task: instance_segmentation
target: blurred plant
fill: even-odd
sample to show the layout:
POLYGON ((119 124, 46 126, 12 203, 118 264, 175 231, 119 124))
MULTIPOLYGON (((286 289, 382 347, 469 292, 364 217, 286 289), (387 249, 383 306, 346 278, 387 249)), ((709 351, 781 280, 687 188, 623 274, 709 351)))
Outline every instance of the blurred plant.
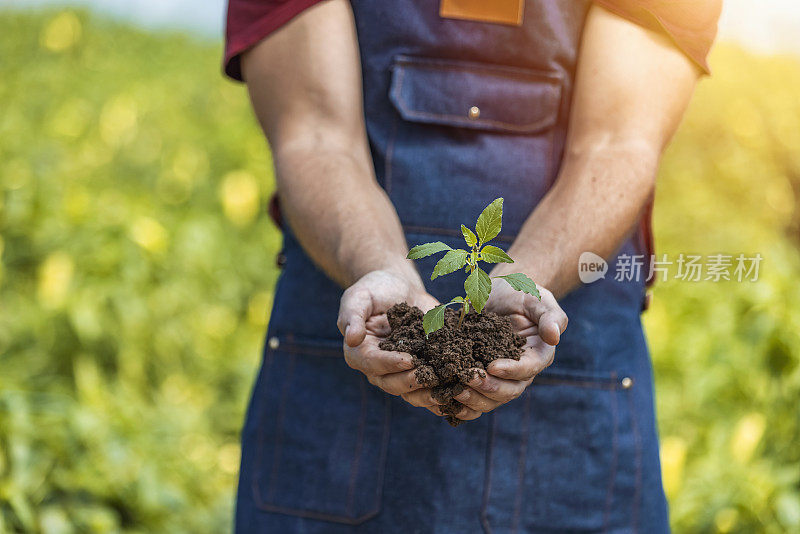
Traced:
MULTIPOLYGON (((218 47, 174 34, 151 34, 66 9, 38 14, 2 13, 0 51, 0 293, 0 532, 226 532, 230 527, 238 460, 238 437, 251 384, 259 362, 263 331, 277 273, 273 260, 281 238, 259 208, 273 182, 264 174, 271 166, 243 89, 221 79, 218 47)), ((664 471, 674 532, 799 532, 800 522, 800 287, 796 282, 800 268, 800 65, 794 57, 761 58, 721 45, 711 59, 714 75, 701 83, 689 114, 663 161, 656 207, 657 248, 659 253, 761 252, 764 257, 759 283, 659 282, 651 309, 644 316, 654 357, 664 471)))

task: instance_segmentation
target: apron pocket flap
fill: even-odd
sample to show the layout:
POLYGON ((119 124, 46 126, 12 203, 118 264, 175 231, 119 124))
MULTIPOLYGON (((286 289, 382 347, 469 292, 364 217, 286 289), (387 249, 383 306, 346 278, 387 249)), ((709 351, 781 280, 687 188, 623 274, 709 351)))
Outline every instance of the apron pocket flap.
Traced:
POLYGON ((560 76, 556 73, 470 62, 401 56, 396 56, 393 64, 390 98, 400 115, 407 121, 510 133, 532 133, 553 126, 557 120, 562 84, 560 76))

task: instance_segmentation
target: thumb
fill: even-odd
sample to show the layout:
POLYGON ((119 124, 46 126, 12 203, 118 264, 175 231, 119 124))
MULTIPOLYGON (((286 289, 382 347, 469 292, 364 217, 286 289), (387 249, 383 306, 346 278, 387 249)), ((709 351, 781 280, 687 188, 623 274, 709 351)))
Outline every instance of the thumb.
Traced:
POLYGON ((345 342, 351 347, 355 347, 361 344, 365 338, 366 334, 366 321, 372 314, 372 299, 370 293, 363 289, 353 286, 344 292, 341 301, 337 325, 344 338, 345 342))

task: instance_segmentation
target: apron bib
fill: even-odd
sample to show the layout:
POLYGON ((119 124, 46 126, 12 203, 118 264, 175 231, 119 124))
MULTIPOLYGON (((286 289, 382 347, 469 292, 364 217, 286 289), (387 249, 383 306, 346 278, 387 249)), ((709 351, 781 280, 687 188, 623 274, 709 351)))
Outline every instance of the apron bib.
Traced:
MULTIPOLYGON (((238 532, 380 533, 565 532, 668 532, 666 505, 661 483, 649 356, 639 319, 645 282, 613 280, 614 260, 607 278, 577 289, 561 302, 570 320, 551 367, 539 376, 521 397, 454 430, 444 420, 380 391, 344 363, 336 320, 342 290, 313 265, 287 227, 284 234, 285 266, 277 285, 262 368, 258 376, 245 425, 236 523, 238 532)), ((440 3, 434 0, 352 0, 363 68, 365 118, 377 179, 394 203, 410 245, 437 240, 461 247, 460 223, 473 220, 493 198, 504 196, 504 225, 499 240, 507 246, 555 180, 564 148, 576 59, 589 2, 556 0, 526 1, 520 25, 440 17, 440 3)), ((444 302, 463 290, 459 277, 443 277, 428 285, 429 292, 444 302)), ((645 235, 638 228, 621 247, 620 254, 647 254, 645 235)), ((421 273, 430 273, 437 258, 418 261, 421 273)))

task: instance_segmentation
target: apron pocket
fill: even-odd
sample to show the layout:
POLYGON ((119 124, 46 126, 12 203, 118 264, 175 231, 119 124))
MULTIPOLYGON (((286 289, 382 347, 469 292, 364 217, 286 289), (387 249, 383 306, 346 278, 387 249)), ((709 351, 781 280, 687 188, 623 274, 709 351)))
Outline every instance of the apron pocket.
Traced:
POLYGON ((356 525, 376 515, 379 511, 388 434, 389 398, 380 391, 369 385, 362 374, 348 367, 343 358, 341 340, 297 340, 292 336, 270 338, 262 377, 261 398, 255 400, 260 406, 253 480, 254 499, 258 507, 267 511, 356 525))
POLYGON ((388 96, 396 112, 388 136, 385 160, 381 162, 384 168, 382 184, 396 208, 403 227, 408 232, 461 236, 459 228, 465 217, 476 217, 492 199, 502 196, 506 199, 501 240, 509 240, 515 235, 555 179, 560 143, 555 142, 557 132, 561 140, 563 127, 558 121, 564 93, 562 73, 466 61, 398 55, 393 58, 388 96))
POLYGON ((518 401, 496 411, 492 425, 482 520, 487 531, 494 534, 533 532, 553 533, 570 532, 600 532, 609 529, 623 529, 630 524, 632 506, 635 500, 640 460, 637 450, 638 435, 631 415, 630 392, 613 373, 601 374, 561 369, 541 373, 518 401))

